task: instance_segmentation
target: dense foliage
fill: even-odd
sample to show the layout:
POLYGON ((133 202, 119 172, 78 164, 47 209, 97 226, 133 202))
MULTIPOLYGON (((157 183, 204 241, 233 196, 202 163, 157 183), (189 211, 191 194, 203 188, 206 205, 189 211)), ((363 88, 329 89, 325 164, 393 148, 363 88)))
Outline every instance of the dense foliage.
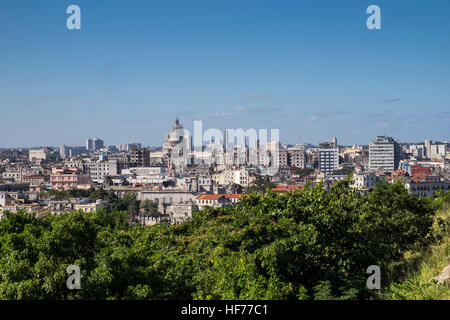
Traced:
POLYGON ((436 238, 435 243, 429 248, 423 248, 421 250, 410 252, 406 255, 407 261, 404 275, 384 289, 377 297, 378 299, 413 300, 450 300, 450 283, 438 284, 433 278, 440 274, 444 268, 450 265, 450 192, 445 193, 441 192, 435 195, 434 201, 438 208, 433 226, 433 234, 436 238))
POLYGON ((381 267, 383 287, 388 285, 402 261, 406 251, 426 247, 433 241, 432 228, 435 209, 431 199, 414 197, 407 192, 401 183, 392 184, 380 183, 370 195, 362 195, 348 187, 349 179, 335 184, 328 193, 320 185, 282 194, 255 192, 246 197, 237 206, 217 209, 209 208, 195 213, 191 220, 179 225, 157 224, 151 227, 131 226, 127 221, 127 208, 120 208, 109 213, 103 210, 90 214, 75 212, 57 217, 51 216, 39 219, 25 213, 7 214, 0 224, 0 299, 293 299, 342 299, 367 298, 374 293, 365 288, 367 276, 366 270, 369 265, 377 265, 381 267), (66 268, 70 265, 79 265, 82 271, 81 290, 68 290, 66 268))

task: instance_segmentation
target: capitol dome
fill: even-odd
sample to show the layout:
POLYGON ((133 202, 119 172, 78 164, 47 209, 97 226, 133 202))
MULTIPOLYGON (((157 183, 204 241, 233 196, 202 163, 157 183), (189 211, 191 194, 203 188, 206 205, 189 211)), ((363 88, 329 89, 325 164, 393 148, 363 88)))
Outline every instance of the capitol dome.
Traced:
POLYGON ((184 135, 185 137, 185 132, 184 128, 180 124, 178 119, 177 118, 174 124, 171 128, 168 135, 166 136, 163 148, 166 152, 170 152, 176 145, 183 141, 184 135))

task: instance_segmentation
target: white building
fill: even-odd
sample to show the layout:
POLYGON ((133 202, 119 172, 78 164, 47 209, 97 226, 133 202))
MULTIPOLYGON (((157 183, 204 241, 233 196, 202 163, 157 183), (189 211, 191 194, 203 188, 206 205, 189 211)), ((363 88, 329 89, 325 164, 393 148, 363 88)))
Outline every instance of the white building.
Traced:
POLYGON ((353 178, 354 183, 353 181, 352 187, 356 189, 365 189, 374 188, 378 182, 385 179, 385 175, 376 175, 375 173, 371 172, 370 173, 360 174, 354 174, 352 178, 353 178))
POLYGON ((412 194, 419 196, 429 196, 440 190, 444 192, 450 191, 450 182, 445 180, 438 176, 427 176, 423 179, 415 179, 413 178, 408 180, 405 184, 406 189, 412 194))
POLYGON ((384 136, 379 136, 369 144, 369 170, 374 171, 392 172, 398 169, 400 158, 400 147, 396 141, 393 138, 384 136))
POLYGON ((319 158, 319 170, 324 173, 328 174, 332 174, 334 171, 339 169, 339 149, 337 142, 327 143, 329 142, 319 144, 318 156, 319 158))
POLYGON ((219 185, 231 185, 236 184, 241 186, 245 188, 248 187, 249 183, 249 173, 245 169, 235 170, 233 170, 229 169, 217 174, 213 174, 213 180, 219 185))
POLYGON ((30 148, 29 153, 29 161, 32 162, 35 160, 45 160, 47 155, 45 149, 31 150, 30 148))
POLYGON ((431 140, 425 140, 425 154, 427 158, 432 159, 436 159, 445 158, 446 156, 446 145, 444 144, 433 144, 431 140))
POLYGON ((61 158, 66 158, 67 155, 66 151, 66 147, 63 143, 60 147, 60 154, 61 158))
POLYGON ((102 182, 104 181, 102 180, 108 176, 114 176, 118 174, 117 161, 118 160, 109 160, 111 161, 95 162, 88 162, 84 164, 87 173, 89 173, 91 182, 92 181, 98 182, 102 182))

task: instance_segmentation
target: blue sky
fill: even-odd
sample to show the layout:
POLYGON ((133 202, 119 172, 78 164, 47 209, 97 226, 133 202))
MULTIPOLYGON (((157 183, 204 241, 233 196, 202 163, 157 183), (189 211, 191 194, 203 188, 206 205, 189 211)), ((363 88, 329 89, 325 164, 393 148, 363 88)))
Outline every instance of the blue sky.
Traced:
POLYGON ((83 145, 86 137, 99 136, 109 145, 134 141, 153 146, 161 145, 164 136, 177 116, 187 128, 191 128, 194 120, 203 120, 203 128, 279 128, 282 143, 321 142, 336 134, 340 144, 366 144, 376 135, 390 135, 401 141, 450 140, 450 0, 371 1, 355 0, 286 1, 264 0, 226 0, 160 1, 142 0, 48 1, 2 0, 0 6, 0 147, 83 145), (66 29, 66 7, 75 3, 81 7, 82 30, 66 29), (382 30, 367 30, 365 9, 372 4, 380 5, 382 30))

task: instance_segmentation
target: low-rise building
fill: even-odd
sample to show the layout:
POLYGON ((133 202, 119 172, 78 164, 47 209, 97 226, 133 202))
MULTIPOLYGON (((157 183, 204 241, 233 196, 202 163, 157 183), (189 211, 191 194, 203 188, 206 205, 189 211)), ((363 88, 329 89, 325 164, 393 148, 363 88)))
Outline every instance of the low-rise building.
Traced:
POLYGON ((352 178, 353 179, 353 183, 351 186, 356 189, 363 189, 361 190, 374 188, 379 181, 385 180, 386 176, 382 174, 377 174, 373 172, 368 172, 370 173, 355 173, 352 178))
POLYGON ((64 191, 74 189, 89 189, 91 186, 89 179, 89 174, 83 174, 81 170, 77 168, 53 168, 50 177, 50 184, 51 188, 55 190, 64 191))
POLYGON ((79 210, 80 210, 86 213, 94 212, 103 207, 106 207, 108 203, 105 201, 101 201, 103 200, 99 199, 94 202, 86 203, 76 203, 74 206, 74 210, 78 211, 79 210))
POLYGON ((419 196, 428 196, 432 195, 440 190, 444 192, 450 191, 450 182, 445 180, 438 176, 426 176, 422 178, 410 178, 406 180, 405 186, 408 191, 412 194, 419 196))

